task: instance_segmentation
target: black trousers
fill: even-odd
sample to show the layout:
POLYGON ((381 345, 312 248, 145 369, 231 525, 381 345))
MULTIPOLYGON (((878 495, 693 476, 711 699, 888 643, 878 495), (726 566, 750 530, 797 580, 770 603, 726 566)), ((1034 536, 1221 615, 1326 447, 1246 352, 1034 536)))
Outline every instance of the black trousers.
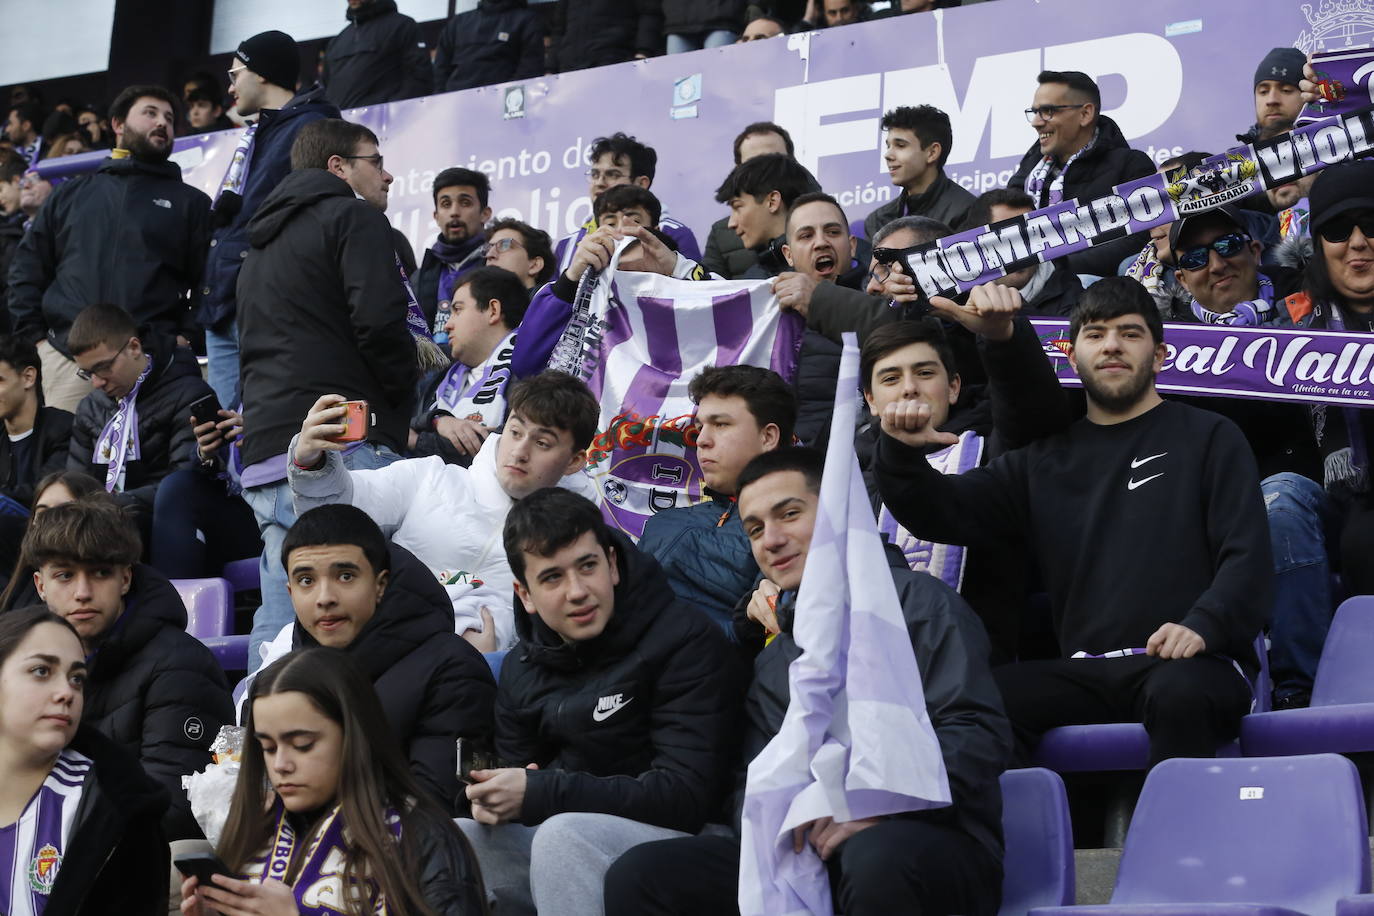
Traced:
MULTIPOLYGON (((830 861, 830 880, 836 911, 847 916, 950 916, 994 916, 1001 902, 1002 863, 968 835, 954 827, 925 820, 891 818, 856 834, 844 843, 830 861)), ((740 839, 729 836, 698 836, 647 843, 631 849, 611 866, 605 878, 605 916, 694 916, 738 913, 737 899, 740 852, 740 839)))
POLYGON ((1249 712, 1251 700, 1249 685, 1229 660, 1211 655, 1165 660, 1144 655, 1103 659, 1058 659, 1019 663, 993 669, 1017 742, 1017 758, 1024 764, 1043 732, 1058 726, 1141 721, 1150 737, 1150 765, 1171 757, 1214 757, 1219 746, 1236 738, 1241 718, 1249 712))

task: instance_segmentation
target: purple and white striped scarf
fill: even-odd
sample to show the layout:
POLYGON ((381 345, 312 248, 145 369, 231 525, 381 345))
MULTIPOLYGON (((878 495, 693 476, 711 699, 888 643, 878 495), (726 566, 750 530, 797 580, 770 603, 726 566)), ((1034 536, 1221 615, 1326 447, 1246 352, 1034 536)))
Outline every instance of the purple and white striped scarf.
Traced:
POLYGON ((1261 327, 1271 319, 1274 314, 1274 287, 1272 281, 1263 274, 1258 274, 1258 298, 1238 303, 1225 313, 1218 313, 1208 310, 1194 298, 1191 303, 1191 309, 1195 317, 1203 323, 1241 327, 1261 327))
POLYGON ((122 492, 124 487, 126 463, 130 460, 138 460, 141 456, 136 399, 143 383, 149 376, 153 368, 154 360, 151 354, 147 354, 147 364, 128 394, 119 401, 114 412, 106 423, 96 443, 92 463, 107 465, 105 488, 108 492, 122 492))
POLYGON ((217 208, 223 195, 229 193, 242 197, 248 175, 256 133, 261 121, 255 121, 248 125, 235 148, 225 175, 218 188, 211 209, 217 208))
MULTIPOLYGON (((961 589, 967 550, 962 546, 941 544, 917 538, 896 521, 884 503, 880 508, 878 523, 880 533, 901 550, 908 565, 913 571, 927 572, 955 590, 961 589)), ((943 474, 962 474, 978 466, 982 456, 985 440, 970 429, 962 434, 957 443, 926 456, 931 467, 943 474)))
POLYGON ((1025 190, 1037 203, 1037 207, 1045 207, 1060 203, 1063 199, 1063 187, 1066 174, 1070 167, 1076 160, 1094 147, 1098 139, 1099 133, 1096 129, 1088 144, 1073 154, 1069 158, 1049 182, 1048 192, 1045 198, 1041 200, 1041 193, 1055 163, 1052 156, 1045 156, 1028 175, 1025 184, 1025 190))
POLYGON ((505 418, 506 408, 505 392, 510 378, 510 367, 517 334, 512 330, 493 350, 486 361, 473 372, 473 381, 465 387, 463 383, 471 368, 456 362, 449 368, 437 389, 435 403, 430 408, 443 410, 458 418, 475 419, 491 429, 499 428, 505 418))
POLYGON ((926 708, 921 675, 852 443, 857 405, 859 357, 855 334, 849 333, 845 342, 817 515, 796 604, 792 635, 801 653, 789 666, 789 704, 781 729, 749 765, 743 812, 738 903, 742 916, 784 916, 833 913, 826 866, 809 845, 799 854, 792 851, 792 829, 827 816, 841 822, 948 806, 951 795, 939 741, 926 708))

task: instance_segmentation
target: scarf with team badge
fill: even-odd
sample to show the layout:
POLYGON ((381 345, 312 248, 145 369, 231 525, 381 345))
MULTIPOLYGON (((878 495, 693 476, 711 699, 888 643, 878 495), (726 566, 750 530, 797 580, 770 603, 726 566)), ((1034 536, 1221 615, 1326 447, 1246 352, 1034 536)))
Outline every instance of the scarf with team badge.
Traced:
POLYGON ((136 400, 142 385, 152 372, 154 361, 152 355, 148 354, 145 368, 128 394, 119 401, 114 412, 103 428, 97 440, 92 458, 93 463, 107 465, 105 488, 108 492, 122 492, 124 488, 126 464, 128 460, 137 460, 141 458, 136 400))
POLYGON ((476 419, 490 429, 499 428, 505 418, 506 408, 505 392, 510 378, 510 367, 517 334, 513 329, 493 350, 484 363, 473 369, 456 362, 448 370, 436 389, 436 400, 431 409, 442 410, 458 418, 476 419), (472 378, 471 384, 463 384, 470 371, 472 378))

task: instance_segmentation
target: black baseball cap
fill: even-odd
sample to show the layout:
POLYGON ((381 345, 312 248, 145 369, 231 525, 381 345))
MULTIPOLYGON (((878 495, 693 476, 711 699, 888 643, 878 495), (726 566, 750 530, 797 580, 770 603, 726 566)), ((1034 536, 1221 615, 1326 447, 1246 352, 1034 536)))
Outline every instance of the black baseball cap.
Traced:
POLYGON ((1318 173, 1309 193, 1309 201, 1311 209, 1310 224, 1311 231, 1315 238, 1322 226, 1343 214, 1353 211, 1374 211, 1374 160, 1365 159, 1339 163, 1329 166, 1318 173))
POLYGON ((1169 237, 1170 247, 1176 258, 1181 249, 1180 241, 1184 233, 1199 226, 1214 223, 1227 223, 1248 234, 1247 224, 1237 208, 1229 204, 1224 204, 1216 208, 1188 216, 1173 223, 1170 228, 1169 237))

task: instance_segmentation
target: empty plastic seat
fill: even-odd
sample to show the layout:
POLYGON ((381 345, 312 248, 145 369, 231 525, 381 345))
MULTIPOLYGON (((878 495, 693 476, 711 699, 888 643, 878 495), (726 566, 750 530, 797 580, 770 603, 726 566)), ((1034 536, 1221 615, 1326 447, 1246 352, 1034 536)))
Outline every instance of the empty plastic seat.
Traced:
POLYGON ((249 635, 227 635, 203 638, 202 642, 212 651, 220 665, 221 669, 226 672, 246 672, 250 640, 249 635))
POLYGON ((1353 764, 1341 756, 1327 754, 1297 757, 1165 760, 1148 774, 1127 836, 1111 903, 1101 906, 1038 908, 1029 911, 1036 916, 1054 913, 1072 916, 1103 916, 1107 914, 1330 914, 1341 897, 1367 892, 1370 880, 1369 852, 1359 776, 1353 764))
POLYGON ((1042 767, 1006 771, 1000 778, 1003 801, 1002 815, 1005 847, 1002 905, 998 916, 1023 916, 1029 909, 1039 906, 1061 906, 1074 903, 1075 887, 1072 829, 1064 781, 1055 773, 1042 767))
POLYGON ((180 595, 187 609, 187 633, 200 639, 229 635, 232 631, 232 590, 228 582, 220 577, 199 579, 175 579, 170 581, 180 595))
POLYGON ((258 556, 245 559, 237 560, 226 564, 221 571, 221 576, 228 581, 235 592, 255 590, 260 589, 260 568, 258 556))

